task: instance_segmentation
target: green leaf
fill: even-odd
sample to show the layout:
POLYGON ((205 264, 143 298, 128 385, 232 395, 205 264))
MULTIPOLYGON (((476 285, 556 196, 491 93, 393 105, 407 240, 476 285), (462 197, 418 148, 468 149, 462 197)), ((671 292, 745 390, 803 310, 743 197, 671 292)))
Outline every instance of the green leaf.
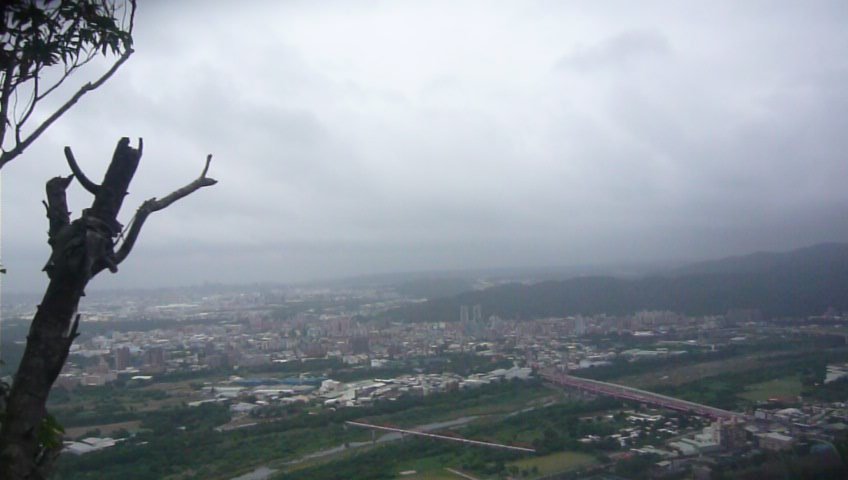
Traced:
POLYGON ((42 421, 37 432, 37 441, 47 449, 55 449, 61 447, 62 443, 62 436, 65 432, 64 427, 57 421, 53 415, 47 414, 42 421))

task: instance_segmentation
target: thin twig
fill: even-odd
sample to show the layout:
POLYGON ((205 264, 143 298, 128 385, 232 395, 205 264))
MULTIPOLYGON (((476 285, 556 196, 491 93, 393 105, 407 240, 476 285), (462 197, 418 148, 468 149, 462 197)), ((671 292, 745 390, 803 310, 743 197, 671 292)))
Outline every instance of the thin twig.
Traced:
POLYGON ((94 57, 94 55, 88 55, 90 56, 80 63, 77 63, 78 59, 75 60, 73 64, 69 67, 65 69, 65 72, 62 77, 58 81, 42 94, 38 98, 39 101, 43 99, 51 93, 57 88, 62 85, 65 80, 70 77, 73 72, 80 67, 90 62, 94 57))
MULTIPOLYGON (((23 115, 17 122, 17 130, 20 131, 21 127, 27 120, 30 116, 34 110, 36 104, 39 100, 39 78, 37 75, 33 80, 33 88, 31 97, 28 103, 23 115)), ((20 137, 18 134, 18 138, 20 137)))
POLYGON ((134 17, 136 12, 137 4, 136 0, 130 0, 130 3, 132 6, 130 17, 130 22, 128 31, 128 35, 131 40, 131 35, 133 31, 134 23, 134 17))
POLYGON ((19 155, 51 125, 83 97, 85 94, 98 88, 110 78, 120 67, 123 63, 127 61, 134 51, 129 47, 108 71, 102 75, 99 79, 92 83, 88 83, 82 86, 74 95, 43 122, 25 139, 22 142, 18 142, 15 147, 11 150, 3 152, 0 156, 0 168, 19 155))

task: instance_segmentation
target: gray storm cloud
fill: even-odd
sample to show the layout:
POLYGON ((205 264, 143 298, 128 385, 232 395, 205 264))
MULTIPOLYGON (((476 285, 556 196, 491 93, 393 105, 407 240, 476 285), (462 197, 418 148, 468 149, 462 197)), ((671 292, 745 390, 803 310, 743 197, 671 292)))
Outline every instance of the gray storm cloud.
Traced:
MULTIPOLYGON (((97 287, 272 280, 287 281, 386 271, 696 259, 764 249, 783 249, 848 238, 848 161, 848 34, 845 2, 784 3, 780 2, 592 2, 522 2, 276 2, 240 4, 229 2, 151 2, 139 5, 135 56, 107 85, 83 100, 26 155, 3 169, 3 261, 9 268, 4 290, 36 290, 46 282, 39 271, 48 254, 41 201, 46 178, 67 172, 60 149, 69 144, 92 176, 100 176, 119 136, 145 137, 145 155, 125 206, 124 221, 142 200, 168 192, 197 175, 207 152, 215 155, 211 173, 222 182, 151 218, 136 250, 118 275, 97 280, 97 287)), ((89 200, 77 187, 70 199, 72 211, 84 208, 89 200)))

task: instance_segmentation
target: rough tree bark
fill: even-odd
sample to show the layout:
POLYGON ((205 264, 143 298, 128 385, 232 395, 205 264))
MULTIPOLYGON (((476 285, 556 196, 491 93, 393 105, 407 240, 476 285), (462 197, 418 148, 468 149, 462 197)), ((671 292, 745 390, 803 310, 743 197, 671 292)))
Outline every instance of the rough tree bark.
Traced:
POLYGON ((49 221, 48 242, 52 248, 52 253, 44 269, 51 280, 30 326, 26 348, 6 402, 6 411, 0 432, 0 479, 44 479, 61 448, 61 432, 46 410, 46 403, 51 386, 61 371, 78 330, 80 317, 76 312, 87 283, 98 273, 105 269, 115 272, 118 266, 129 255, 148 215, 163 208, 203 187, 214 185, 217 181, 206 176, 211 159, 210 155, 200 176, 187 185, 160 199, 149 199, 140 206, 121 245, 115 251, 115 244, 122 228, 117 216, 142 155, 142 140, 137 148, 131 148, 129 138, 121 138, 102 182, 99 186, 84 176, 69 147, 65 147, 65 155, 73 174, 67 177, 56 177, 48 181, 46 186, 47 200, 45 204, 49 221), (71 222, 65 192, 74 178, 95 197, 90 208, 85 210, 78 219, 71 222))

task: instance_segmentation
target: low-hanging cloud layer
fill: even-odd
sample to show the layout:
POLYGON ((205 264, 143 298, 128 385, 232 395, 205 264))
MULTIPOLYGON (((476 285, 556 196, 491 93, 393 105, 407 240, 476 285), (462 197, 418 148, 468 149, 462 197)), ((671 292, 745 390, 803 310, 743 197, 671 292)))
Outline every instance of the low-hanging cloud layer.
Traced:
MULTIPOLYGON (((105 86, 83 99, 25 155, 3 169, 3 261, 9 269, 3 289, 14 291, 38 290, 47 282, 40 269, 48 255, 42 199, 44 180, 67 171, 61 148, 69 144, 90 176, 100 178, 119 136, 144 137, 145 154, 125 206, 124 222, 143 199, 167 193, 197 176, 207 153, 215 154, 210 174, 221 181, 150 218, 135 251, 115 276, 103 274, 96 287, 173 285, 204 282, 291 281, 374 272, 696 259, 848 239, 848 2, 785 2, 480 2, 432 1, 410 2, 196 2, 140 2, 134 56, 105 86)), ((91 201, 77 185, 69 198, 76 213, 91 201)))

